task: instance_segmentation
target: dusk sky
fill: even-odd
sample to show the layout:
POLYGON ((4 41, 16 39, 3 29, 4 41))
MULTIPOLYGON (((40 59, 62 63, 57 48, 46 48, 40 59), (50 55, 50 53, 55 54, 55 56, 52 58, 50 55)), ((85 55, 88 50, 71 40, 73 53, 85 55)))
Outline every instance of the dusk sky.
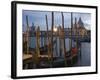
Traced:
MULTIPOLYGON (((26 29, 26 16, 28 16, 29 27, 30 25, 31 27, 33 22, 35 26, 40 26, 40 30, 46 30, 46 22, 45 15, 47 15, 48 21, 48 25, 50 30, 51 28, 51 12, 42 11, 38 11, 30 10, 32 11, 27 10, 23 10, 22 14, 23 30, 24 32, 26 29)), ((73 24, 75 21, 75 17, 76 17, 78 22, 80 16, 84 24, 86 29, 90 29, 91 27, 91 14, 89 13, 83 13, 79 12, 81 13, 75 13, 74 11, 73 16, 73 24)), ((64 18, 64 24, 65 28, 70 27, 71 27, 71 13, 67 12, 63 12, 64 18)), ((61 12, 54 12, 54 25, 57 26, 62 24, 62 19, 61 12)))

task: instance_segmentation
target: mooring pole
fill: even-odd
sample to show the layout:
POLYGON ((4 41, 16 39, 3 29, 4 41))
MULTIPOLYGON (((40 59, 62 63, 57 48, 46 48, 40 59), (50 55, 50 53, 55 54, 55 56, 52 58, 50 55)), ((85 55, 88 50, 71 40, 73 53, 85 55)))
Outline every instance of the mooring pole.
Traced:
MULTIPOLYGON (((70 45, 71 55, 71 57, 73 53, 72 52, 72 43, 73 31, 72 32, 73 26, 73 13, 71 11, 71 44, 70 45)), ((71 65, 73 63, 73 59, 71 59, 71 65)))
POLYGON ((52 11, 52 18, 51 31, 51 68, 53 65, 53 34, 54 22, 54 13, 52 11))
POLYGON ((39 61, 40 49, 40 30, 39 25, 36 30, 36 53, 34 55, 36 66, 38 65, 39 61))
POLYGON ((60 57, 62 56, 61 52, 62 54, 61 43, 61 27, 60 25, 58 30, 59 34, 59 49, 60 55, 59 53, 60 57))
POLYGON ((58 56, 58 49, 57 51, 58 47, 57 44, 58 40, 57 42, 58 32, 58 28, 56 27, 57 28, 57 32, 55 32, 56 42, 56 56, 58 56))
POLYGON ((71 49, 72 47, 72 43, 73 31, 72 32, 73 26, 73 15, 71 11, 71 49))
MULTIPOLYGON (((48 53, 47 51, 48 55, 48 60, 50 64, 51 61, 50 60, 52 52, 51 54, 51 50, 50 41, 49 35, 48 28, 48 22, 47 15, 45 15, 46 21, 47 33, 47 38, 48 42, 47 45, 47 49, 48 53)), ((51 64, 50 65, 51 67, 51 64)))
POLYGON ((47 15, 45 15, 46 21, 47 33, 47 37, 49 41, 49 39, 48 28, 48 20, 47 15))
POLYGON ((39 57, 40 53, 40 48, 39 50, 40 46, 40 29, 38 25, 36 32, 36 52, 39 57))
POLYGON ((67 65, 66 53, 67 51, 66 50, 65 41, 65 37, 64 24, 64 17, 63 12, 61 12, 62 16, 62 25, 63 37, 63 45, 64 47, 63 48, 64 52, 63 50, 64 54, 65 66, 67 65))
POLYGON ((76 47, 78 50, 78 35, 77 24, 77 19, 75 17, 75 24, 76 32, 75 30, 76 36, 76 47))
POLYGON ((26 35, 27 41, 27 55, 29 52, 29 25, 28 20, 28 16, 26 16, 26 22, 27 28, 26 33, 27 37, 26 35))

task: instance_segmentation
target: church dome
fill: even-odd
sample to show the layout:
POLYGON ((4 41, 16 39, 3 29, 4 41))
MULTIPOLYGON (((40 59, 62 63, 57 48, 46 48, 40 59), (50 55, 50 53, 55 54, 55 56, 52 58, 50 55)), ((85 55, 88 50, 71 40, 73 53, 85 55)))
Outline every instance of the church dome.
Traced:
POLYGON ((80 16, 78 23, 80 28, 81 27, 84 27, 84 24, 80 16))

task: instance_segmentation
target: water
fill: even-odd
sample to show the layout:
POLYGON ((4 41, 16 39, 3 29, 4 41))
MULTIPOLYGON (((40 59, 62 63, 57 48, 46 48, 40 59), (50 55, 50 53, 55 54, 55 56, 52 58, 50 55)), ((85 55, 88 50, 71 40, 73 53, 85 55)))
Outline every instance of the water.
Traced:
MULTIPOLYGON (((86 42, 82 42, 81 45, 81 50, 79 54, 78 55, 78 61, 73 65, 76 66, 90 66, 91 64, 91 48, 90 43, 86 42)), ((57 40, 56 41, 56 42, 53 47, 54 51, 53 49, 53 56, 56 57, 60 57, 58 56, 62 57, 65 55, 61 54, 64 52, 60 53, 60 49, 61 45, 59 43, 59 38, 58 37, 53 39, 57 40), (59 46, 60 46, 60 47, 59 48, 59 46)), ((35 48, 36 46, 36 38, 34 37, 30 37, 30 42, 29 40, 30 44, 29 42, 31 48, 35 48)), ((69 51, 70 47, 70 40, 71 39, 67 38, 65 40, 66 51, 69 51)), ((41 38, 40 39, 40 47, 42 47, 47 43, 45 42, 49 42, 44 40, 47 38, 43 37, 41 38)), ((71 46, 75 47, 76 42, 72 41, 72 42, 73 45, 71 46)))
POLYGON ((91 61, 90 63, 91 59, 91 52, 90 43, 84 42, 86 43, 82 43, 81 48, 81 53, 79 54, 82 54, 78 56, 80 56, 78 61, 77 64, 78 65, 83 66, 87 66, 91 65, 91 61))

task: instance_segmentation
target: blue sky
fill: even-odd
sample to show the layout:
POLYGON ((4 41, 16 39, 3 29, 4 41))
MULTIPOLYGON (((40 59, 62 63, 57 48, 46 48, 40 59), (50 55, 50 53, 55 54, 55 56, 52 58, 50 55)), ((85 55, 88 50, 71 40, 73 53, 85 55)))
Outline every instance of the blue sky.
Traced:
MULTIPOLYGON (((45 15, 47 15, 48 21, 48 25, 50 30, 51 28, 51 12, 41 11, 27 10, 23 10, 22 14, 23 30, 27 29, 26 28, 26 14, 28 17, 29 26, 33 25, 32 24, 33 22, 35 26, 40 26, 41 31, 42 30, 46 30, 46 24, 45 15)), ((81 13, 75 13, 74 11, 73 16, 73 24, 75 20, 75 16, 77 18, 77 22, 80 16, 82 20, 84 22, 85 28, 90 29, 91 23, 91 14, 89 13, 83 13, 79 12, 81 13)), ((65 28, 72 26, 71 25, 71 13, 67 12, 63 12, 64 18, 64 24, 65 28)), ((61 12, 54 12, 54 25, 57 26, 62 24, 62 19, 61 12)))

